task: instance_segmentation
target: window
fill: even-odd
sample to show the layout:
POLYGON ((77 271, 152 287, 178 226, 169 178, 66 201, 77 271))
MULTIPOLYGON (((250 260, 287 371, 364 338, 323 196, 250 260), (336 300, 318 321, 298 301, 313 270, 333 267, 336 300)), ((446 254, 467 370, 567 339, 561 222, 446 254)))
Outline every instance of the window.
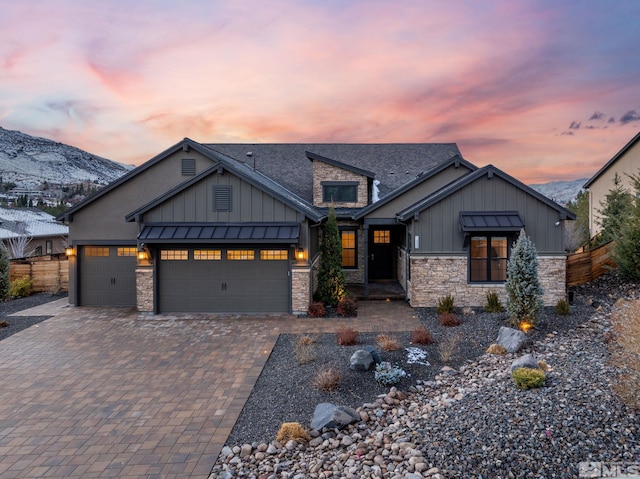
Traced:
POLYGON ((184 261, 188 260, 188 250, 161 250, 160 260, 169 261, 184 261))
POLYGON ((255 250, 227 250, 227 260, 254 260, 255 254, 255 250))
POLYGON ((40 245, 35 248, 34 253, 35 256, 41 256, 42 254, 42 246, 40 245))
POLYGON ((373 233, 373 240, 375 244, 389 244, 391 241, 391 234, 390 230, 375 230, 373 233))
POLYGON ((50 240, 46 240, 45 245, 45 254, 50 255, 48 254, 52 254, 52 241, 50 240))
POLYGON ((110 254, 109 247, 98 247, 88 246, 84 248, 84 253, 85 257, 108 257, 110 254))
POLYGON ((357 203, 357 192, 358 182, 322 182, 323 202, 357 203))
POLYGON ((231 211, 231 185, 218 185, 213 187, 213 211, 231 211))
POLYGON ((260 250, 260 259, 268 261, 273 260, 288 260, 288 254, 287 250, 260 250))
POLYGON ((137 255, 137 248, 135 247, 118 247, 117 250, 117 256, 124 257, 124 256, 129 257, 133 257, 137 255))
POLYGON ((194 260, 199 261, 214 261, 221 260, 222 255, 221 254, 221 250, 194 250, 194 260))
POLYGON ((341 237, 342 251, 342 267, 352 269, 357 268, 357 230, 340 230, 341 237))
POLYGON ((470 242, 470 269, 469 274, 470 282, 502 282, 506 281, 507 275, 507 266, 509 250, 509 242, 512 238, 505 236, 495 236, 487 235, 485 236, 472 236, 470 242))
POLYGON ((195 159, 182 159, 182 176, 195 176, 196 170, 195 159))

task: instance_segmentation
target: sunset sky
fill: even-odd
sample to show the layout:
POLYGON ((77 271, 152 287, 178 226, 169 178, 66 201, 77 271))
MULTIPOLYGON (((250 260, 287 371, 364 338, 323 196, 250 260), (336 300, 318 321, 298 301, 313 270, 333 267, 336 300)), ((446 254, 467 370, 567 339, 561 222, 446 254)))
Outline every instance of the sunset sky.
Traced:
POLYGON ((232 1, 170 0, 0 0, 0 127, 64 142, 118 162, 140 164, 185 137, 202 142, 457 142, 465 158, 480 167, 491 163, 528 184, 558 180, 590 177, 640 130, 640 0, 493 1, 385 0, 232 1))

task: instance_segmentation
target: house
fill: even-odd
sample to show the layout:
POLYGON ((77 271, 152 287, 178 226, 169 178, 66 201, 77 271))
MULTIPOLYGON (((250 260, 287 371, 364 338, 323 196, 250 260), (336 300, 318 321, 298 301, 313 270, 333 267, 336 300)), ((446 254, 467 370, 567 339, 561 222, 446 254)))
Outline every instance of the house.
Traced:
POLYGON ((564 221, 576 217, 569 211, 491 165, 479 168, 464 159, 455 144, 206 144, 184 139, 57 217, 69 225, 71 242, 69 302, 76 305, 136 306, 142 312, 306 312, 316 285, 322 227, 333 204, 342 238, 344 272, 348 282, 363 285, 365 293, 374 281, 397 281, 404 290, 407 301, 414 306, 434 306, 439 298, 451 292, 458 305, 485 305, 487 291, 503 291, 511 245, 523 227, 537 247, 546 305, 565 297, 564 221))
POLYGON ((584 184, 583 188, 589 191, 589 223, 590 233, 592 237, 597 235, 601 230, 599 212, 602 208, 607 195, 614 186, 614 178, 617 173, 621 181, 621 186, 631 193, 634 191, 632 183, 628 175, 636 175, 640 173, 640 132, 618 152, 592 177, 584 184))
POLYGON ((20 258, 64 253, 68 234, 68 227, 55 221, 55 217, 36 208, 12 208, 0 207, 0 240, 8 250, 11 258, 20 258))

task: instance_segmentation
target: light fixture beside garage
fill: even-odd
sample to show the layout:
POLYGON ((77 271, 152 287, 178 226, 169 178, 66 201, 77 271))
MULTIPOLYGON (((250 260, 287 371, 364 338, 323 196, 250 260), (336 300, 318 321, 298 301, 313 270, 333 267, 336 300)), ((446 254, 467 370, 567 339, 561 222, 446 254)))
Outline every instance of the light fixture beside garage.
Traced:
POLYGON ((75 256, 76 252, 75 253, 75 248, 71 246, 69 246, 65 248, 65 254, 67 257, 74 256, 75 256))
POLYGON ((149 259, 149 251, 145 246, 144 244, 140 244, 138 248, 137 257, 139 261, 145 261, 149 259))
POLYGON ((300 261, 306 260, 305 259, 305 252, 304 248, 300 247, 299 247, 297 248, 296 249, 296 259, 300 261))

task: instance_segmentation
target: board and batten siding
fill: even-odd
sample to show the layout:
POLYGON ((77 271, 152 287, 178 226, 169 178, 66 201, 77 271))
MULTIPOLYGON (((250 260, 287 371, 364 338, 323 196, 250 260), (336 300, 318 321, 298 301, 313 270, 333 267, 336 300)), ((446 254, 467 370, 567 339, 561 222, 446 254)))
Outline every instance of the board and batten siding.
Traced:
POLYGON ((144 218, 146 222, 299 222, 304 221, 304 216, 297 211, 252 185, 225 171, 223 175, 215 174, 179 193, 147 212, 144 218), (213 195, 215 186, 231 186, 231 211, 213 211, 213 195))
POLYGON ((525 225, 525 230, 540 254, 560 254, 564 253, 562 229, 564 224, 554 225, 560 219, 557 211, 520 188, 498 177, 488 178, 484 176, 419 213, 418 221, 412 220, 411 230, 414 236, 420 236, 419 247, 415 249, 415 240, 412 245, 413 253, 467 255, 467 250, 464 246, 464 233, 460 230, 459 217, 460 211, 518 211, 525 225))

